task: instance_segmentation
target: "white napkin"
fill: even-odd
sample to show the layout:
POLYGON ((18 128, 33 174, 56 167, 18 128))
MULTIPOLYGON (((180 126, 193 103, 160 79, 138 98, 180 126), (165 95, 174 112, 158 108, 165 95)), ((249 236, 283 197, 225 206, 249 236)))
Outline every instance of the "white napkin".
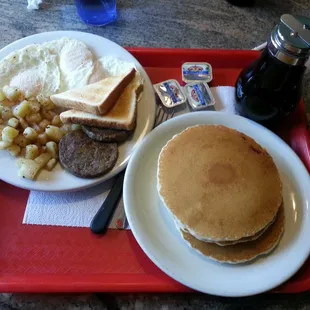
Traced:
MULTIPOLYGON (((77 192, 65 193, 49 193, 32 191, 29 196, 23 220, 23 224, 52 225, 61 226, 84 227, 89 227, 91 220, 98 210, 104 201, 114 181, 114 179, 94 187, 77 192)), ((235 87, 220 86, 211 88, 211 89, 216 101, 215 110, 234 114, 233 106, 235 101, 235 87)), ((110 228, 115 228, 116 220, 124 213, 122 200, 121 200, 110 223, 110 228)), ((183 110, 180 114, 184 114, 183 110)))

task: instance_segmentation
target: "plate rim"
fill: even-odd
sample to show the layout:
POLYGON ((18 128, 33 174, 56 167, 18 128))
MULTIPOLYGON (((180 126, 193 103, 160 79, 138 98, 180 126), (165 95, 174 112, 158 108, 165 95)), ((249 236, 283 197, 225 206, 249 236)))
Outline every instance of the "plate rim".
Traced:
MULTIPOLYGON (((10 49, 16 50, 15 45, 22 44, 26 46, 34 43, 22 43, 25 41, 33 39, 39 39, 42 43, 61 38, 62 37, 78 36, 81 38, 74 38, 84 43, 83 36, 93 37, 94 39, 107 41, 115 45, 133 58, 139 66, 139 71, 143 73, 145 86, 148 87, 152 94, 152 100, 154 103, 154 107, 152 111, 150 109, 148 116, 150 117, 150 121, 145 131, 145 135, 140 140, 135 143, 133 151, 150 131, 153 129, 153 125, 155 118, 155 93, 152 85, 153 85, 147 73, 144 68, 137 59, 124 48, 115 42, 102 36, 82 31, 61 30, 59 31, 49 31, 30 35, 19 39, 12 42, 0 49, 0 56, 2 60, 5 56, 1 57, 2 53, 8 50, 8 54, 12 52, 10 49), (49 38, 54 36, 58 37, 53 39, 49 38), (48 36, 45 39, 44 36, 48 36)), ((43 188, 38 185, 41 181, 34 181, 34 186, 25 184, 19 184, 19 182, 9 182, 0 177, 0 180, 6 183, 22 189, 55 193, 72 192, 89 188, 95 186, 111 179, 126 168, 130 158, 133 153, 131 153, 120 165, 106 174, 98 178, 93 178, 94 182, 76 187, 68 187, 64 189, 53 189, 43 188)), ((17 175, 17 168, 16 173, 17 175)))
MULTIPOLYGON (((137 169, 135 161, 139 154, 141 157, 143 153, 147 153, 145 146, 156 137, 159 132, 168 128, 171 123, 177 123, 176 119, 180 121, 187 118, 193 118, 208 114, 211 115, 219 115, 223 114, 227 116, 232 117, 242 122, 248 122, 252 126, 256 126, 263 133, 268 133, 271 138, 277 140, 299 162, 299 165, 306 174, 309 175, 307 170, 302 162, 295 152, 278 136, 268 129, 252 121, 238 115, 235 115, 224 112, 212 111, 200 111, 202 112, 189 113, 181 115, 167 121, 156 128, 143 140, 133 153, 127 167, 124 180, 124 189, 123 193, 124 199, 124 206, 129 225, 136 240, 144 252, 153 263, 166 274, 170 277, 184 285, 193 289, 209 294, 228 297, 239 297, 255 295, 268 291, 280 285, 292 277, 303 265, 309 256, 310 252, 310 239, 306 245, 308 245, 307 250, 304 251, 302 257, 291 271, 283 276, 279 280, 269 284, 268 283, 257 287, 248 289, 244 292, 236 291, 232 292, 225 290, 210 289, 210 287, 206 290, 202 290, 197 287, 195 283, 188 283, 189 281, 182 276, 177 275, 161 262, 157 260, 152 249, 141 240, 131 216, 130 208, 131 193, 134 188, 130 177, 133 171, 137 169)), ((306 220, 304 221, 310 222, 309 215, 309 207, 308 203, 310 199, 310 193, 307 193, 306 220)), ((201 122, 198 124, 207 124, 201 122)), ((310 177, 309 179, 309 186, 310 184, 310 177)), ((308 229, 310 232, 310 227, 308 229)))

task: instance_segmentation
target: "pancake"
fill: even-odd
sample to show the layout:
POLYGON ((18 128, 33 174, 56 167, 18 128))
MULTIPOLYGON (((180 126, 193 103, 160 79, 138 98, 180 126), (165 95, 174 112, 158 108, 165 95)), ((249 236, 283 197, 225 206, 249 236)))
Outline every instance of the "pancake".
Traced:
MULTIPOLYGON (((259 238, 274 222, 275 218, 267 225, 267 226, 260 231, 254 235, 249 237, 245 237, 234 241, 207 241, 210 243, 214 243, 220 246, 234 245, 234 244, 247 242, 255 240, 259 238)), ((185 233, 189 233, 189 231, 181 227, 176 219, 174 219, 175 224, 178 230, 181 230, 185 232, 185 233)), ((200 241, 204 241, 204 242, 206 241, 202 240, 200 241)), ((200 240, 199 238, 198 240, 200 240)))
POLYGON ((227 246, 221 246, 214 244, 201 241, 195 238, 191 235, 185 232, 181 231, 181 235, 188 245, 210 259, 220 262, 234 264, 243 263, 254 259, 261 255, 270 253, 278 244, 283 233, 285 217, 284 212, 284 207, 281 206, 274 222, 261 237, 253 241, 227 246))
POLYGON ((282 184, 276 167, 270 155, 251 138, 235 130, 223 126, 207 125, 199 125, 188 128, 171 139, 163 148, 159 156, 157 177, 158 181, 158 191, 162 201, 174 216, 191 235, 203 241, 220 242, 234 241, 253 236, 263 230, 275 217, 282 202, 282 184))

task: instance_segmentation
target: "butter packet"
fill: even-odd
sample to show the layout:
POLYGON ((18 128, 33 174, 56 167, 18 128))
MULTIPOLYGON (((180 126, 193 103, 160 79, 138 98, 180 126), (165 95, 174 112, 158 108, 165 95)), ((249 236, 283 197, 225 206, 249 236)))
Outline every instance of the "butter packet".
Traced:
POLYGON ((212 81, 213 77, 212 72, 212 67, 209 63, 205 62, 187 62, 182 65, 182 80, 187 83, 204 82, 208 83, 212 81))
POLYGON ((187 101, 185 96, 179 84, 176 80, 172 79, 159 83, 154 85, 154 88, 162 103, 165 107, 170 108, 184 104, 187 101))
POLYGON ((200 110, 214 105, 215 104, 215 100, 209 87, 207 83, 203 82, 204 83, 199 83, 193 84, 193 83, 185 85, 185 93, 187 97, 189 105, 190 105, 193 110, 200 110))

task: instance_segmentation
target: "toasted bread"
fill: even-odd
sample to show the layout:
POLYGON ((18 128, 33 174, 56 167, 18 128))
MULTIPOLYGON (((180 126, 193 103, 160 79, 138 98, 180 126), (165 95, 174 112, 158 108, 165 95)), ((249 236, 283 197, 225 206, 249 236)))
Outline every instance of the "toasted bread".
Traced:
POLYGON ((127 86, 119 99, 115 105, 107 114, 103 115, 96 115, 85 112, 74 110, 65 111, 59 115, 63 123, 72 123, 85 125, 102 128, 133 130, 135 127, 137 109, 136 107, 139 96, 143 89, 143 83, 139 75, 137 73, 135 79, 127 86))
POLYGON ((50 98, 53 103, 57 106, 95 114, 98 115, 108 113, 110 109, 114 106, 129 83, 134 79, 136 71, 133 69, 125 74, 106 78, 100 81, 80 88, 74 89, 58 94, 52 95, 50 98))

